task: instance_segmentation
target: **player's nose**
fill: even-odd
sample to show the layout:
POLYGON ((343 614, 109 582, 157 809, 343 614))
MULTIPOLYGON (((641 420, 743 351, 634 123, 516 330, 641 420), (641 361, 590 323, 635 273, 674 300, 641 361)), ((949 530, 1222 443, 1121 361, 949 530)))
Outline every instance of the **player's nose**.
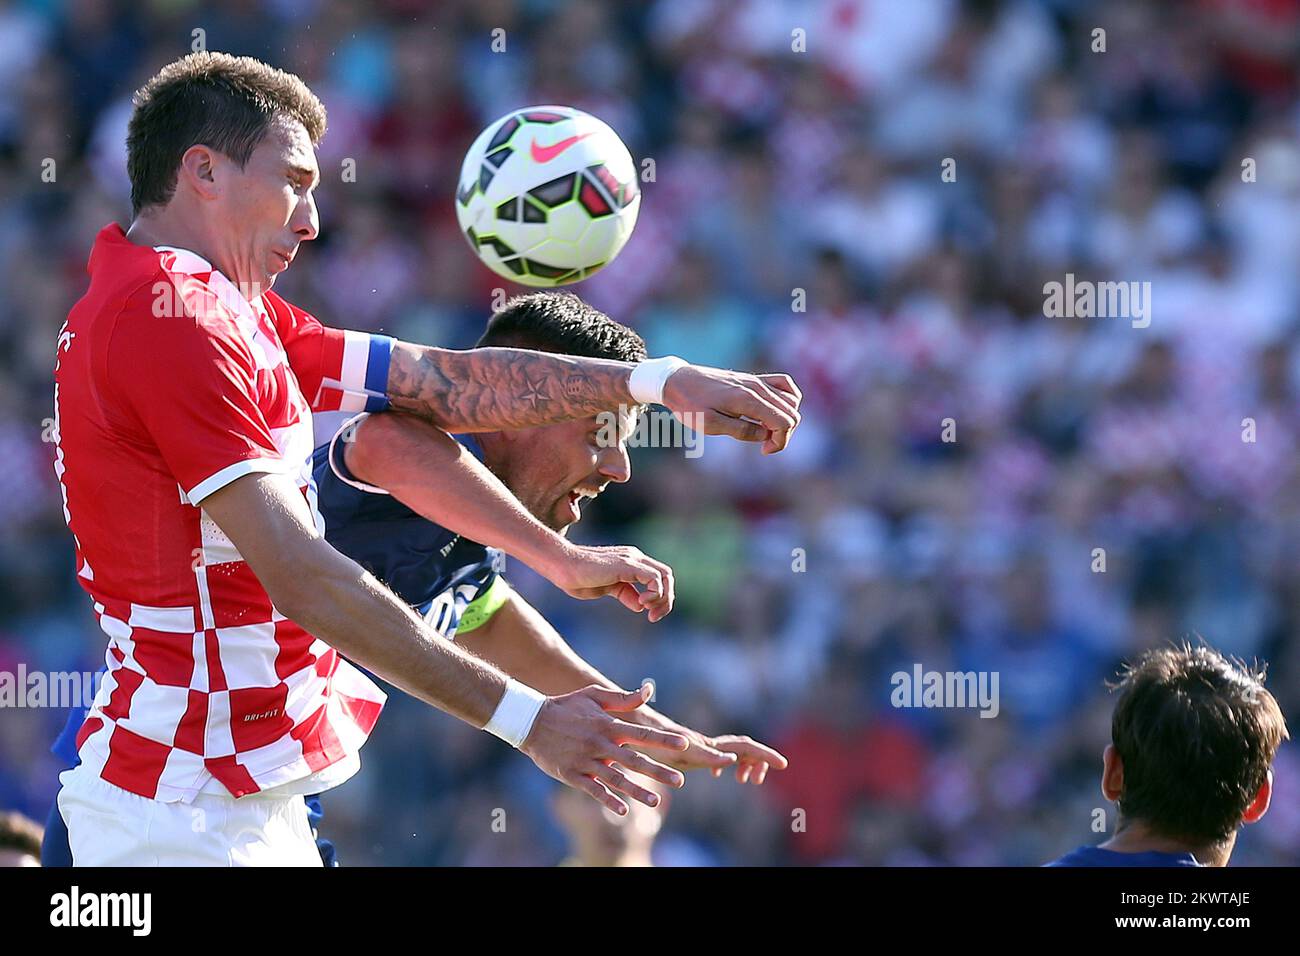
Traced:
POLYGON ((607 480, 622 483, 629 481, 631 471, 630 458, 625 447, 621 443, 618 446, 602 449, 598 458, 598 473, 607 480))
POLYGON ((314 197, 308 194, 298 204, 290 224, 299 242, 312 240, 316 238, 319 232, 319 219, 314 197))

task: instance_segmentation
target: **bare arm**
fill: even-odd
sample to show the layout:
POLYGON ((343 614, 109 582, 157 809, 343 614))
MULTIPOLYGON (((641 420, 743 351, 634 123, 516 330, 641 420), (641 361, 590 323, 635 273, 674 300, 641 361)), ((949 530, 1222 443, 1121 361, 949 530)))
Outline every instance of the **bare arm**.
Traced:
POLYGON ((446 430, 465 432, 521 428, 556 423, 636 404, 627 386, 632 364, 618 361, 572 357, 510 348, 487 348, 459 351, 396 342, 392 354, 387 391, 394 408, 423 417, 446 430))
MULTIPOLYGON (((622 689, 574 651, 552 625, 522 597, 512 591, 505 605, 479 627, 456 638, 456 642, 508 674, 548 694, 562 694, 594 683, 617 691, 622 689)), ((646 705, 628 718, 646 726, 682 735, 691 743, 687 750, 664 760, 681 770, 708 769, 718 772, 735 763, 738 780, 761 784, 769 768, 784 769, 788 762, 781 754, 745 736, 710 737, 684 726, 646 705)))
POLYGON ((425 518, 481 544, 499 548, 540 570, 564 557, 566 540, 537 521, 489 470, 445 431, 407 414, 383 413, 367 417, 340 440, 347 468, 361 481, 380 487, 425 518))
POLYGON ((203 500, 203 507, 239 550, 279 611, 353 660, 407 692, 480 728, 488 722, 505 689, 505 674, 442 640, 403 602, 357 564, 330 546, 317 532, 303 496, 286 476, 254 473, 241 477, 203 500))
MULTIPOLYGON (((397 687, 480 728, 488 723, 505 693, 507 679, 498 669, 437 636, 400 600, 361 567, 331 547, 317 532, 305 499, 286 475, 254 473, 242 476, 202 500, 204 510, 231 540, 281 613, 397 687)), ((545 699, 520 749, 553 778, 584 791, 617 812, 627 812, 616 791, 656 805, 658 798, 609 765, 612 760, 672 785, 680 785, 674 772, 625 747, 628 743, 679 751, 689 745, 683 737, 626 722, 614 716, 640 707, 639 697, 591 687, 545 699)))
POLYGON ((609 594, 634 611, 648 610, 651 621, 657 621, 671 611, 674 595, 672 570, 631 547, 595 548, 575 545, 538 521, 491 471, 444 431, 420 419, 402 413, 385 413, 366 417, 343 444, 346 465, 358 479, 384 489, 416 513, 471 540, 500 549, 525 562, 575 598, 592 599, 609 594), (647 589, 638 593, 637 584, 647 589))
MULTIPOLYGON (((396 342, 393 349, 386 392, 394 408, 416 415, 451 433, 523 428, 557 423, 637 404, 628 389, 631 363, 505 348, 483 348, 460 351, 396 342)), ((698 366, 687 366, 673 373, 664 387, 664 404, 690 427, 711 434, 726 434, 743 441, 762 442, 765 454, 782 450, 799 421, 800 392, 787 375, 756 375, 698 366)))
POLYGON ((504 605, 484 623, 470 632, 455 637, 455 643, 510 675, 546 693, 565 693, 593 683, 615 690, 623 690, 574 651, 548 621, 519 594, 512 591, 504 605))

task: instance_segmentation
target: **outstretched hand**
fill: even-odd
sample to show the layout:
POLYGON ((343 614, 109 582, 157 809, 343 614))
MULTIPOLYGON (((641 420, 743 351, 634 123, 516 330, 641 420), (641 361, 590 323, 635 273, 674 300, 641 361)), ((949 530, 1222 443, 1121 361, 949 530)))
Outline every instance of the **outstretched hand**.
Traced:
POLYGON ((788 767, 788 759, 776 750, 745 735, 724 735, 711 737, 681 725, 654 710, 644 709, 635 718, 657 729, 681 735, 690 743, 684 751, 663 756, 664 762, 682 771, 709 770, 718 778, 726 770, 733 767, 738 782, 762 785, 770 769, 783 770, 788 767))
POLYGON ((648 686, 629 693, 592 685, 570 693, 546 698, 528 736, 519 748, 551 777, 589 795, 620 816, 629 812, 623 797, 629 797, 652 807, 659 805, 661 796, 635 783, 623 770, 636 771, 670 787, 680 788, 685 780, 680 772, 637 752, 649 748, 673 754, 688 748, 685 736, 618 719, 614 714, 631 712, 642 706, 649 696, 648 686))

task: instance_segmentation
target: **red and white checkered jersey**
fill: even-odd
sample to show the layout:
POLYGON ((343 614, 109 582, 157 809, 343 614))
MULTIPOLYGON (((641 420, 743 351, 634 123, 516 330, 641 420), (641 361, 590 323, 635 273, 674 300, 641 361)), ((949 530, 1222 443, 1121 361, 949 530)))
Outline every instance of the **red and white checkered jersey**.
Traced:
POLYGON ((78 581, 91 595, 101 627, 108 634, 107 675, 76 741, 81 759, 105 780, 130 792, 163 801, 187 801, 216 781, 236 797, 320 775, 332 786, 328 769, 352 766, 385 701, 384 693, 333 649, 278 613, 250 568, 201 506, 204 498, 242 475, 274 471, 293 477, 321 526, 309 464, 313 445, 311 410, 383 409, 391 338, 329 328, 268 290, 250 304, 225 277, 192 251, 135 245, 112 223, 99 233, 89 261, 90 287, 71 311, 59 338, 55 374, 56 472, 62 488, 65 518, 74 536, 78 581))

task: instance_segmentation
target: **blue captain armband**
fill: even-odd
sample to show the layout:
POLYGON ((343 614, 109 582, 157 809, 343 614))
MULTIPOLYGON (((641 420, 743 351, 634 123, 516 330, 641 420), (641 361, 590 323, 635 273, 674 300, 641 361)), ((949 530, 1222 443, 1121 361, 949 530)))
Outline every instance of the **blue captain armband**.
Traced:
POLYGON ((365 380, 366 400, 365 411, 370 412, 385 411, 390 405, 387 390, 394 340, 390 335, 370 334, 365 380))
POLYGON ((341 393, 338 410, 348 412, 374 412, 386 410, 389 406, 387 389, 394 339, 386 335, 344 330, 344 348, 339 380, 325 379, 321 388, 336 390, 341 393))

